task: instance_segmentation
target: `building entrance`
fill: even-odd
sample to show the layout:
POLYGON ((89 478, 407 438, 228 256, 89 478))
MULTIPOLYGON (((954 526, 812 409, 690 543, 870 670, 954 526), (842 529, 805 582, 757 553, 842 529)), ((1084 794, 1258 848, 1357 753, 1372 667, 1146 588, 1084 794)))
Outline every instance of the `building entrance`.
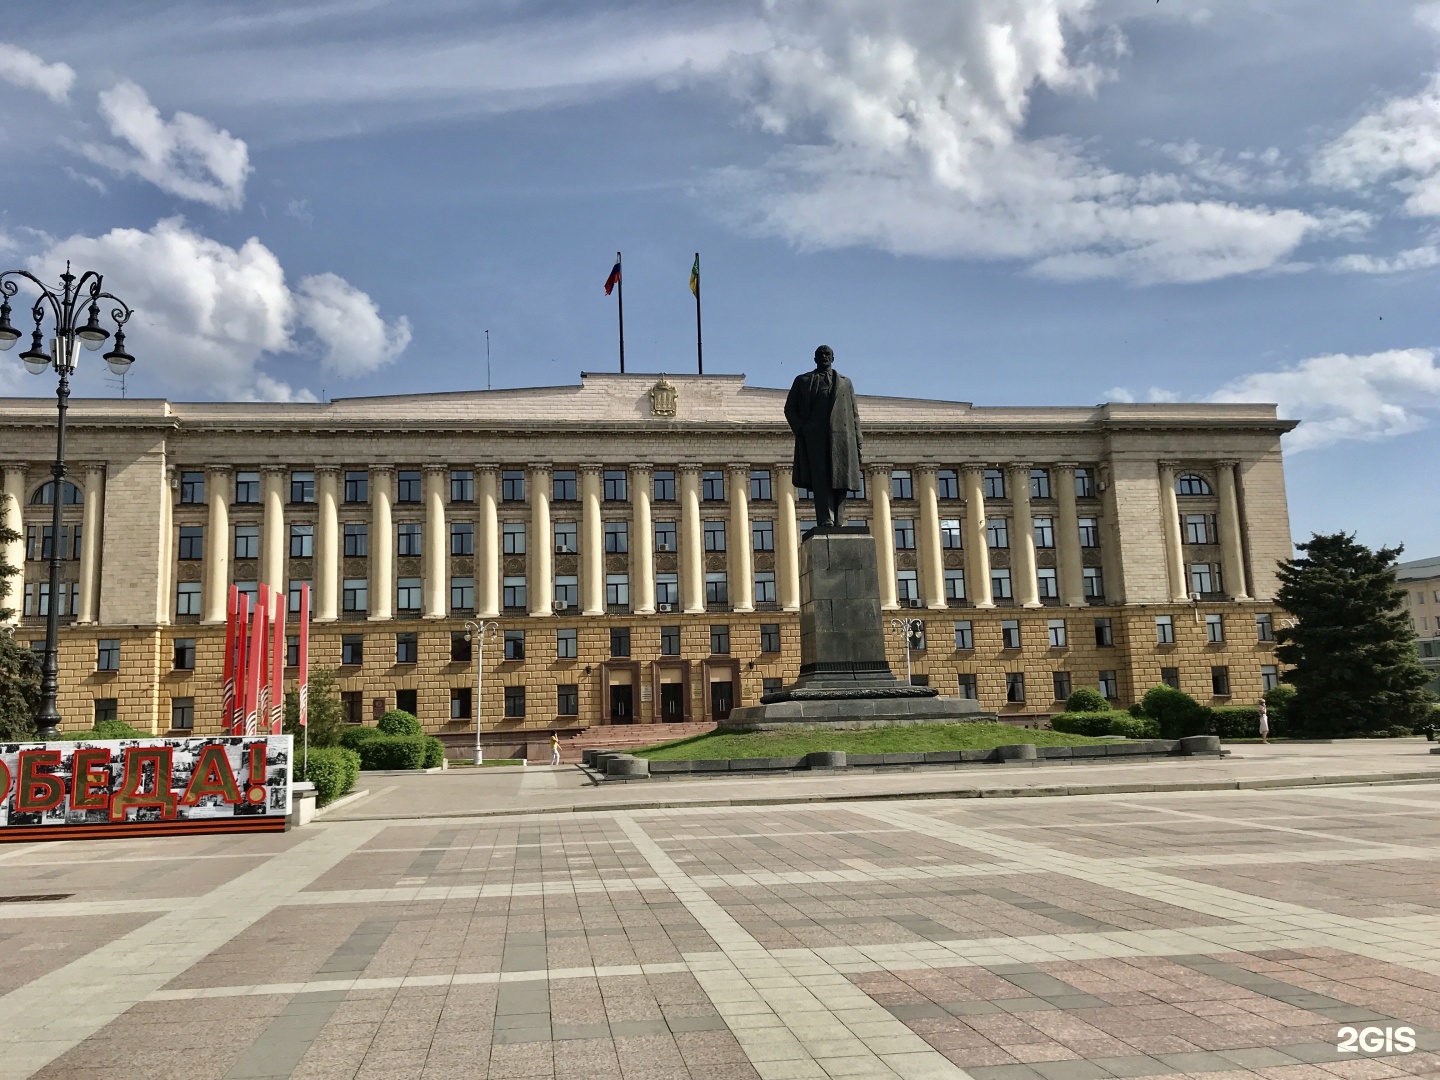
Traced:
POLYGON ((718 722, 728 718, 734 706, 733 683, 728 681, 718 681, 710 683, 711 697, 711 707, 712 719, 718 722))
POLYGON ((610 686, 610 722, 615 723, 634 723, 633 696, 633 687, 629 684, 610 686))
POLYGON ((663 683, 660 688, 661 720, 665 722, 679 723, 684 721, 684 686, 680 683, 663 683))

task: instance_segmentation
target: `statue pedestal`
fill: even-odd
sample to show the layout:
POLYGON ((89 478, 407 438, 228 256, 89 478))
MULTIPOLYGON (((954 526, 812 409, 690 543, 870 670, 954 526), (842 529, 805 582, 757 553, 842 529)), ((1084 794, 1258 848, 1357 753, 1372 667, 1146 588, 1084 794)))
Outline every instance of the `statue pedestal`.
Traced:
POLYGON ((862 526, 811 530, 801 544, 801 667, 797 682, 761 699, 761 705, 736 708, 722 726, 753 728, 790 726, 865 727, 880 725, 994 719, 996 714, 982 712, 974 700, 939 697, 936 688, 912 686, 895 678, 886 659, 883 616, 880 607, 874 538, 862 526))

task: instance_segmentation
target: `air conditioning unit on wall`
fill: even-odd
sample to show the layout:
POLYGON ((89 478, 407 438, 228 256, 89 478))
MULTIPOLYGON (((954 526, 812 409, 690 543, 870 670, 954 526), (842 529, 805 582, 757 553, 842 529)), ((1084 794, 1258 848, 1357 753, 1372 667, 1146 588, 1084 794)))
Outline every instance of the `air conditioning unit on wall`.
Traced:
POLYGON ((670 613, 673 609, 673 605, 666 603, 657 604, 658 611, 661 613, 670 613))
POLYGON ((657 544, 657 551, 667 553, 671 551, 671 547, 668 543, 662 542, 657 544))
POLYGON ((918 598, 910 598, 907 605, 912 608, 921 608, 923 605, 923 601, 918 598))
POLYGON ((552 603, 552 610, 556 612, 563 612, 568 610, 570 605, 567 601, 557 600, 552 603))

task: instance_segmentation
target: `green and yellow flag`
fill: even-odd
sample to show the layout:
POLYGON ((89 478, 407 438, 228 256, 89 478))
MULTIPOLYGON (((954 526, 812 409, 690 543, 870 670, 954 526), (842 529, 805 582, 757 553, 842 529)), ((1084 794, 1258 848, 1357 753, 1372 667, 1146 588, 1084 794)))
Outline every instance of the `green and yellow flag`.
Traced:
POLYGON ((697 253, 690 275, 689 286, 692 293, 698 298, 700 281, 699 270, 699 259, 697 253))

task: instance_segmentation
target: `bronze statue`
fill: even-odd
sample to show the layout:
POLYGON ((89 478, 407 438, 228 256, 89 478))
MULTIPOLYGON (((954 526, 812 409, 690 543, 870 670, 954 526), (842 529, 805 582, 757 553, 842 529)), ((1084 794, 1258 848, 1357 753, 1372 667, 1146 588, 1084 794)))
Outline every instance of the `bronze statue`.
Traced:
POLYGON ((785 404, 785 417, 795 436, 793 478, 795 485, 814 491, 817 529, 844 525, 843 504, 848 491, 861 488, 862 439, 852 381, 833 370, 834 356, 832 348, 821 345, 815 352, 816 369, 795 378, 785 404))

